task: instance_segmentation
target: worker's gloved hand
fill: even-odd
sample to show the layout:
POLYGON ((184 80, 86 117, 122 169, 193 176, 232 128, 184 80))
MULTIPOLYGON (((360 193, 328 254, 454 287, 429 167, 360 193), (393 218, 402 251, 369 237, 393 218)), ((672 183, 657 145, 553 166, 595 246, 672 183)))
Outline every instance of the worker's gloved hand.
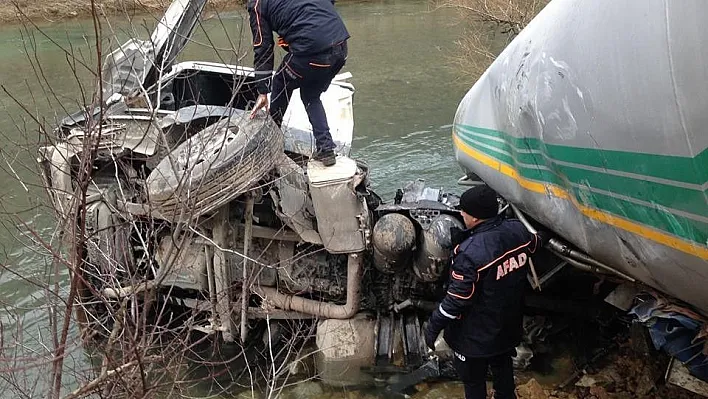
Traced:
POLYGON ((427 324, 425 331, 425 343, 431 350, 435 351, 435 342, 437 338, 440 333, 444 328, 447 323, 445 317, 441 315, 438 308, 432 314, 427 324))

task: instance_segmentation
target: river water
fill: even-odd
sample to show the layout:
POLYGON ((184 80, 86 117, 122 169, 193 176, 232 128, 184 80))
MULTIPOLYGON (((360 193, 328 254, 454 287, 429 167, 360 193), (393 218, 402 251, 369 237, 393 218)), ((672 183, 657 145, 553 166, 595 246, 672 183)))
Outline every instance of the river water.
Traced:
MULTIPOLYGON (((0 209, 3 226, 0 232, 1 261, 8 269, 0 272, 0 303, 4 353, 0 353, 0 373, 10 367, 24 366, 29 370, 22 374, 28 387, 43 384, 47 369, 28 367, 46 360, 46 352, 41 345, 50 331, 45 292, 34 283, 44 281, 51 273, 50 263, 44 251, 38 251, 31 231, 48 240, 55 227, 49 209, 43 206, 43 193, 39 186, 34 162, 39 137, 36 117, 44 127, 51 125, 53 119, 74 111, 93 88, 91 75, 80 63, 68 61, 67 52, 75 54, 92 69, 97 64, 91 48, 95 37, 90 20, 27 28, 17 26, 4 27, 0 29, 0 132, 0 209), (19 364, 8 361, 14 355, 23 355, 19 364), (72 68, 76 68, 78 79, 85 88, 80 88, 72 68)), ((451 10, 430 10, 426 1, 399 0, 395 1, 343 2, 337 6, 352 36, 349 43, 350 57, 344 70, 353 73, 355 133, 352 155, 370 164, 373 188, 386 199, 390 199, 398 188, 410 180, 422 178, 431 186, 457 190, 456 181, 463 174, 454 161, 451 138, 451 125, 458 103, 470 86, 459 81, 457 72, 450 67, 449 58, 456 50, 455 42, 462 33, 451 10)), ((184 60, 201 60, 239 63, 233 48, 248 49, 250 36, 243 11, 233 11, 207 20, 195 31, 194 40, 180 57, 184 60)), ((69 367, 80 369, 86 365, 86 358, 78 345, 73 345, 67 360, 69 367)), ((114 29, 121 42, 130 34, 127 23, 117 18, 110 27, 104 23, 103 30, 114 29)), ((143 36, 156 23, 152 17, 132 23, 133 29, 143 36)), ((79 383, 68 378, 64 382, 68 389, 79 383)), ((250 51, 241 63, 251 65, 250 51)))

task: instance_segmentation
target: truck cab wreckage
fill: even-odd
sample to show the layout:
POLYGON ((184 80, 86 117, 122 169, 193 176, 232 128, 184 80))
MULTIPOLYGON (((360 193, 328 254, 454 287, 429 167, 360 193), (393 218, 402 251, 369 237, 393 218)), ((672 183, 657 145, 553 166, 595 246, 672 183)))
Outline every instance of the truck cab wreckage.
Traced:
MULTIPOLYGON (((77 215, 85 212, 85 244, 80 270, 93 286, 90 291, 117 301, 142 291, 152 291, 201 316, 193 328, 234 344, 262 338, 260 325, 278 320, 316 320, 320 379, 334 384, 346 384, 359 377, 360 370, 415 371, 408 384, 441 372, 430 357, 421 336, 421 324, 443 294, 451 246, 451 228, 464 228, 457 208, 458 195, 429 187, 422 180, 411 182, 398 191, 396 197, 387 203, 371 189, 367 163, 349 157, 353 134, 353 86, 340 74, 322 97, 339 155, 335 166, 327 168, 309 159, 314 144, 311 128, 296 90, 280 129, 265 115, 250 120, 248 110, 256 98, 252 68, 207 62, 174 62, 182 47, 184 47, 207 0, 174 0, 148 41, 131 40, 107 56, 102 77, 105 102, 98 107, 79 111, 60 121, 56 143, 41 148, 39 160, 48 193, 61 223, 78 223, 77 215), (332 365, 347 363, 357 377, 331 372, 332 365)), ((514 57, 522 39, 516 39, 465 97, 456 117, 454 140, 458 162, 467 172, 461 184, 476 184, 483 179, 505 198, 500 200, 500 213, 522 219, 529 229, 543 229, 556 234, 529 274, 530 288, 540 290, 567 266, 604 276, 619 282, 607 301, 633 312, 644 322, 680 320, 692 343, 704 342, 701 311, 705 311, 708 297, 701 293, 693 303, 701 307, 693 313, 684 312, 690 305, 670 306, 658 297, 638 297, 641 283, 663 291, 643 274, 612 261, 612 253, 597 260, 598 247, 586 235, 604 227, 593 224, 554 223, 565 215, 576 215, 551 196, 530 196, 532 184, 502 176, 505 170, 513 177, 515 164, 495 164, 485 151, 492 150, 513 158, 521 155, 506 147, 519 138, 489 135, 496 113, 486 109, 506 92, 506 86, 491 90, 487 85, 497 85, 494 69, 512 68, 503 62, 514 57)), ((105 303, 89 305, 91 298, 81 297, 90 311, 86 324, 100 335, 109 333, 105 303)), ((519 37, 531 37, 544 19, 571 11, 553 2, 519 37)), ((677 355, 695 376, 703 376, 705 357, 693 352, 689 358, 677 355)), ((517 365, 522 368, 530 355, 528 348, 519 351, 517 365)), ((674 289, 664 291, 669 297, 678 296, 674 289)), ((77 237, 65 237, 71 247, 77 237)))

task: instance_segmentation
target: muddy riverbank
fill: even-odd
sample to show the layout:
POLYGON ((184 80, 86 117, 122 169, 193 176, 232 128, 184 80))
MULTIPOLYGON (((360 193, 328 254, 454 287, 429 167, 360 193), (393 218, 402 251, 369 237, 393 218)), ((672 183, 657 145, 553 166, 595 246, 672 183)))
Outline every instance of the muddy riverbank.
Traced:
MULTIPOLYGON (((40 23, 66 22, 75 19, 84 19, 92 16, 92 0, 0 0, 0 23, 21 23, 30 21, 40 23)), ((169 0, 96 0, 95 5, 97 15, 105 17, 114 17, 120 15, 132 16, 157 12, 164 10, 172 2, 169 0)), ((209 0, 206 5, 207 12, 215 14, 243 7, 245 0, 209 0)))
MULTIPOLYGON (((605 357, 580 370, 569 356, 559 356, 554 363, 556 370, 549 374, 527 371, 516 371, 517 399, 701 399, 701 396, 671 384, 665 382, 664 378, 668 359, 651 351, 645 352, 637 349, 637 343, 629 339, 618 342, 619 346, 605 357)), ((313 381, 298 384, 284 391, 280 397, 287 399, 332 399, 336 398, 357 399, 380 399, 387 397, 378 392, 373 393, 356 390, 344 390, 325 386, 313 381)), ((464 387, 458 380, 424 382, 402 395, 391 394, 388 398, 433 399, 460 398, 464 396, 464 387)), ((257 398, 263 397, 247 393, 236 395, 236 399, 257 398)), ((488 399, 493 399, 492 382, 488 381, 488 399)))
MULTIPOLYGON (((64 22, 68 20, 86 18, 92 16, 92 0, 0 0, 0 21, 4 23, 20 23, 29 21, 38 22, 64 22)), ((164 10, 171 2, 167 0, 103 0, 95 2, 96 11, 98 15, 109 17, 119 15, 139 15, 164 10)), ((207 4, 207 9, 212 12, 224 11, 243 5, 243 0, 210 0, 207 4)))

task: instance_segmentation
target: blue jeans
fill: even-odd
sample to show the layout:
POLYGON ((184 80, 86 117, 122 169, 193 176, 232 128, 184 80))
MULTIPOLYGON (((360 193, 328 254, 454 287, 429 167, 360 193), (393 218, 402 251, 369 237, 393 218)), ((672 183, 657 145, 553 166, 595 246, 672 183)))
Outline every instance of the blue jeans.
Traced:
POLYGON ((300 94, 313 130, 317 150, 322 151, 334 149, 335 145, 332 139, 324 108, 320 99, 320 95, 327 90, 332 80, 345 64, 348 53, 346 40, 318 54, 306 55, 299 55, 290 53, 286 55, 273 78, 270 108, 270 113, 277 125, 281 126, 283 117, 294 89, 300 88, 300 94))

